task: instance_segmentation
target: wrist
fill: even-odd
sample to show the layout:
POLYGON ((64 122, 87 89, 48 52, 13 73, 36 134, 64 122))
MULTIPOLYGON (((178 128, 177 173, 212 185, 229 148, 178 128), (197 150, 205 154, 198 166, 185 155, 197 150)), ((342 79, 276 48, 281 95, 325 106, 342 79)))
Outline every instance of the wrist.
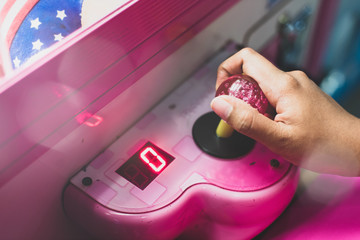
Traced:
POLYGON ((336 156, 339 162, 339 171, 343 171, 339 175, 352 176, 360 176, 360 119, 359 119, 348 113, 345 112, 343 121, 338 121, 337 124, 336 131, 333 132, 333 136, 331 138, 334 142, 333 148, 336 156))

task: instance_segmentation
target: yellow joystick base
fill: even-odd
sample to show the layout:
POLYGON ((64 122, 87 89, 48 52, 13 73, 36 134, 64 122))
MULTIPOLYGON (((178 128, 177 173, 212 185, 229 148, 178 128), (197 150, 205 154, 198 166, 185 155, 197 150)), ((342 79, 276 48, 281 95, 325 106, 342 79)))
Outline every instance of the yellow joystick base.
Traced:
POLYGON ((217 127, 216 131, 216 135, 221 138, 227 138, 233 135, 234 129, 228 124, 223 120, 220 120, 220 121, 217 127))

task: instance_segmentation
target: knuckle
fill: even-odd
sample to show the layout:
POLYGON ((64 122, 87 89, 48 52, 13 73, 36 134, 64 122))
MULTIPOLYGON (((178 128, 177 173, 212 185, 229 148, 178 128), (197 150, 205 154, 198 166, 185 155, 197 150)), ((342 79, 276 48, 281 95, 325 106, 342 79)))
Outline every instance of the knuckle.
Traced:
POLYGON ((223 61, 225 62, 222 62, 219 66, 217 70, 219 71, 217 72, 222 71, 226 71, 227 67, 227 61, 223 61))
POLYGON ((244 56, 247 56, 252 55, 256 52, 252 49, 253 48, 247 47, 243 48, 238 52, 244 56))
POLYGON ((307 79, 308 77, 306 73, 300 70, 295 70, 288 73, 290 74, 295 78, 299 80, 303 79, 307 79))
POLYGON ((299 88, 300 86, 300 84, 296 78, 295 78, 290 74, 286 74, 282 82, 282 84, 281 88, 285 91, 293 90, 299 88))

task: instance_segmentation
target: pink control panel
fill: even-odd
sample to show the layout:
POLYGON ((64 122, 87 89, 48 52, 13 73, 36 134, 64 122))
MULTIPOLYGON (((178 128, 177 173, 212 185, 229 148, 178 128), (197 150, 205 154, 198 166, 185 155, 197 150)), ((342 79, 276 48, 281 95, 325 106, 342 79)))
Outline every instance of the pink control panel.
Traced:
MULTIPOLYGON (((212 156, 201 150, 194 141, 192 134, 193 123, 201 116, 211 111, 209 104, 215 94, 214 90, 217 66, 231 54, 233 50, 224 50, 212 59, 169 95, 103 152, 94 159, 71 179, 71 183, 65 191, 64 200, 65 209, 68 215, 98 237, 133 239, 144 239, 144 233, 147 239, 173 239, 202 218, 211 218, 213 222, 240 232, 244 238, 253 237, 273 222, 289 203, 295 191, 298 177, 296 168, 260 144, 255 143, 248 152, 236 158, 224 159, 212 156)), ((219 232, 214 234, 214 239, 226 239, 219 232)))

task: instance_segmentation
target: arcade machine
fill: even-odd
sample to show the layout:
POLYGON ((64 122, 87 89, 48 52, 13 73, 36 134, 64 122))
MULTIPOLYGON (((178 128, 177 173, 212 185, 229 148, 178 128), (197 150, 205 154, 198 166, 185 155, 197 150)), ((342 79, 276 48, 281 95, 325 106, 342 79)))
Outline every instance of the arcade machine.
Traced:
POLYGON ((2 19, 1 34, 2 47, 1 62, 0 108, 2 113, 0 128, 1 132, 0 192, 2 209, 0 239, 250 239, 258 235, 278 218, 290 203, 297 189, 300 170, 251 139, 234 132, 225 137, 216 131, 220 119, 212 113, 209 104, 215 93, 216 70, 219 64, 244 46, 253 47, 283 68, 296 66, 305 69, 308 59, 321 54, 322 48, 312 48, 317 32, 315 28, 321 15, 328 16, 336 5, 317 0, 277 0, 152 1, 105 1, 101 7, 95 0, 64 1, 61 6, 42 0, 28 3, 22 6, 10 1, 1 2, 2 19), (47 11, 54 13, 51 22, 46 21, 47 11), (47 32, 37 32, 46 26, 50 28, 47 32), (51 40, 41 41, 51 32, 51 40), (22 10, 16 14, 11 11, 18 8, 22 10), (24 48, 30 44, 31 49, 24 48))

